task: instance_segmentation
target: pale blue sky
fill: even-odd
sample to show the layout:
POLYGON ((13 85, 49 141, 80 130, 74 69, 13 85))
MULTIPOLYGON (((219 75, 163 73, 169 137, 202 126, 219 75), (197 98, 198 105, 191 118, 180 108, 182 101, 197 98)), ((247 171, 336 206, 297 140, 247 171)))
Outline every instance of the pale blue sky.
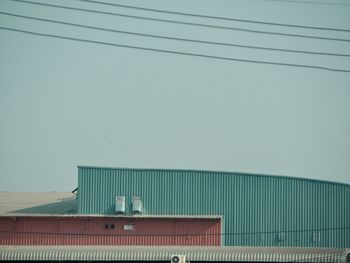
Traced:
MULTIPOLYGON (((120 167, 171 168, 234 171, 302 177, 350 183, 350 74, 320 70, 234 62, 158 53, 47 38, 0 30, 0 191, 69 191, 77 186, 77 165, 91 165, 120 167)), ((350 54, 350 42, 305 39, 257 34, 146 21, 72 11, 1 0, 0 11, 144 33, 259 46, 350 54)), ((350 1, 333 0, 342 5, 299 3, 291 1, 245 0, 138 1, 114 1, 137 6, 218 16, 293 24, 350 29, 350 1)), ((238 58, 333 67, 350 70, 350 58, 309 55, 204 45, 116 34, 28 20, 0 15, 0 26, 114 43, 238 58)), ((271 31, 324 36, 350 39, 350 33, 287 28, 185 17, 99 5, 72 0, 42 2, 128 14, 271 31)))

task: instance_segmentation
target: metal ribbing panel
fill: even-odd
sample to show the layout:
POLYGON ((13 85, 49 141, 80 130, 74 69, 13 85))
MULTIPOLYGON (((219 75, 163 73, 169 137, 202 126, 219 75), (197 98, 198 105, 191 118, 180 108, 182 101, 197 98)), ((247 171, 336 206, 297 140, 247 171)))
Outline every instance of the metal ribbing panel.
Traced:
POLYGON ((260 262, 346 262, 346 255, 350 252, 348 249, 330 248, 322 248, 314 249, 310 248, 264 247, 220 247, 172 246, 163 247, 161 246, 133 246, 129 247, 111 246, 55 246, 51 247, 29 246, 0 246, 0 260, 9 261, 19 260, 42 261, 165 261, 169 262, 172 255, 185 255, 187 261, 221 261, 242 262, 246 261, 251 262, 255 261, 260 262))
POLYGON ((86 167, 79 167, 79 212, 83 214, 114 213, 115 195, 125 195, 127 204, 127 212, 130 212, 132 196, 136 195, 140 196, 144 207, 144 213, 148 214, 219 215, 224 215, 225 245, 253 245, 331 247, 350 247, 350 229, 335 229, 349 227, 350 217, 350 185, 303 179, 271 176, 264 176, 235 173, 179 170, 134 169, 86 167))

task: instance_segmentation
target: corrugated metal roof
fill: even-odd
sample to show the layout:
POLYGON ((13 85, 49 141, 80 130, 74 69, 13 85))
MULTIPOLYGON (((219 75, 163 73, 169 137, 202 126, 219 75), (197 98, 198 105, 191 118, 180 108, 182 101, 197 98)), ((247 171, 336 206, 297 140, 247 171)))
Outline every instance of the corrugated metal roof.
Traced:
POLYGON ((77 203, 76 196, 69 192, 0 192, 0 214, 16 213, 17 214, 36 214, 40 213, 49 214, 58 214, 77 213, 77 203))
POLYGON ((294 180, 301 180, 315 182, 320 182, 324 183, 337 184, 341 185, 350 186, 350 184, 346 183, 332 181, 317 179, 300 177, 292 176, 276 175, 266 174, 250 173, 246 172, 230 171, 207 170, 201 169, 177 169, 155 168, 141 168, 119 167, 114 167, 94 166, 90 166, 78 165, 77 168, 92 169, 103 169, 107 170, 109 169, 113 170, 117 170, 144 171, 151 171, 174 172, 193 172, 206 173, 229 174, 237 174, 249 176, 266 177, 276 178, 280 178, 294 180))
POLYGON ((116 246, 56 246, 46 247, 34 246, 0 246, 0 260, 23 260, 70 261, 74 260, 87 261, 170 261, 172 255, 186 255, 186 260, 193 261, 237 261, 282 262, 346 262, 346 256, 350 253, 350 249, 346 248, 309 248, 287 247, 165 247, 153 246, 149 247, 145 246, 120 247, 116 246))

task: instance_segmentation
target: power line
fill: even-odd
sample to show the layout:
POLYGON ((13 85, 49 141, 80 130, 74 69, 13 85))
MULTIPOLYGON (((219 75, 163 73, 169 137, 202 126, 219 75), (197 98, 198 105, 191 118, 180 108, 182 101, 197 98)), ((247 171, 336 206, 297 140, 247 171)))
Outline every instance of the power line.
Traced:
POLYGON ((337 228, 333 228, 313 229, 301 230, 269 231, 247 232, 241 232, 233 233, 235 232, 227 233, 200 233, 168 234, 122 234, 116 233, 112 234, 100 233, 75 233, 45 232, 30 231, 0 230, 0 233, 21 234, 26 234, 49 235, 53 235, 76 236, 95 236, 118 237, 175 237, 198 236, 220 236, 255 235, 266 234, 289 233, 297 233, 322 231, 349 230, 350 227, 341 227, 337 228))
POLYGON ((0 27, 0 29, 10 31, 23 33, 33 35, 52 38, 69 40, 89 43, 102 45, 119 47, 147 51, 157 52, 171 54, 182 55, 205 58, 221 60, 240 62, 260 64, 269 65, 282 66, 291 67, 306 68, 324 70, 336 72, 350 73, 350 70, 344 69, 333 68, 321 66, 307 65, 287 63, 275 62, 256 60, 240 59, 238 58, 224 57, 202 54, 176 51, 151 48, 143 47, 139 46, 125 45, 107 42, 92 40, 76 38, 64 36, 41 33, 19 29, 6 27, 0 27))
POLYGON ((171 40, 182 41, 196 43, 216 45, 226 46, 233 47, 254 49, 274 51, 283 52, 297 53, 317 55, 335 56, 350 57, 350 54, 335 53, 323 52, 318 52, 301 50, 297 50, 277 48, 264 47, 256 46, 227 43, 213 41, 199 40, 183 38, 166 36, 133 32, 106 28, 87 25, 72 23, 63 21, 47 19, 29 16, 22 15, 0 11, 0 14, 32 20, 34 20, 53 23, 66 25, 84 28, 103 31, 117 33, 140 36, 145 37, 157 38, 171 40))
POLYGON ((290 24, 270 22, 253 20, 233 18, 214 16, 200 14, 190 13, 178 12, 174 11, 157 9, 141 7, 114 3, 103 2, 92 0, 75 0, 78 1, 86 2, 104 5, 120 7, 139 10, 171 14, 186 16, 193 17, 206 18, 229 21, 249 23, 258 24, 278 26, 287 27, 291 27, 308 29, 321 30, 335 31, 346 32, 350 32, 350 29, 344 29, 324 27, 307 26, 305 25, 290 24))
POLYGON ((135 19, 139 19, 148 21, 163 22, 177 24, 194 26, 210 28, 237 31, 253 33, 273 35, 280 36, 293 37, 313 39, 335 41, 350 42, 350 39, 338 38, 325 37, 319 36, 313 36, 301 34, 284 33, 269 31, 265 31, 249 29, 237 27, 223 26, 208 24, 188 22, 175 20, 164 19, 149 17, 130 15, 112 12, 100 11, 88 9, 58 5, 52 4, 42 3, 25 0, 8 0, 11 1, 18 2, 43 6, 50 7, 79 11, 98 14, 117 16, 135 19))

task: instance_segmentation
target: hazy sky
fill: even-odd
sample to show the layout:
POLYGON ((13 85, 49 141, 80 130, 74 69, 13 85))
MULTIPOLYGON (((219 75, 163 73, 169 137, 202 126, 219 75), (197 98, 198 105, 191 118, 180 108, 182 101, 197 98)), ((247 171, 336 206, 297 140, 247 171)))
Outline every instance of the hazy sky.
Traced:
MULTIPOLYGON (((36 36, 0 29, 0 191, 69 191, 77 186, 77 165, 90 165, 120 167, 169 168, 234 171, 302 177, 350 183, 350 74, 309 68, 275 66, 160 53, 36 36)), ((280 36, 150 21, 41 6, 5 0, 0 1, 0 11, 11 13, 140 33, 267 47, 335 53, 350 54, 350 42, 280 36)), ((314 5, 308 1, 249 0, 209 0, 175 1, 161 0, 139 1, 110 1, 111 2, 174 11, 270 22, 350 29, 350 1, 338 0, 331 1, 319 0, 314 5)), ((36 21, 0 14, 0 26, 36 32, 119 44, 253 60, 321 66, 350 70, 350 57, 339 57, 217 46, 112 33, 36 21)), ((350 32, 324 31, 190 17, 95 4, 73 0, 40 2, 133 15, 267 31, 350 39, 350 32)))

